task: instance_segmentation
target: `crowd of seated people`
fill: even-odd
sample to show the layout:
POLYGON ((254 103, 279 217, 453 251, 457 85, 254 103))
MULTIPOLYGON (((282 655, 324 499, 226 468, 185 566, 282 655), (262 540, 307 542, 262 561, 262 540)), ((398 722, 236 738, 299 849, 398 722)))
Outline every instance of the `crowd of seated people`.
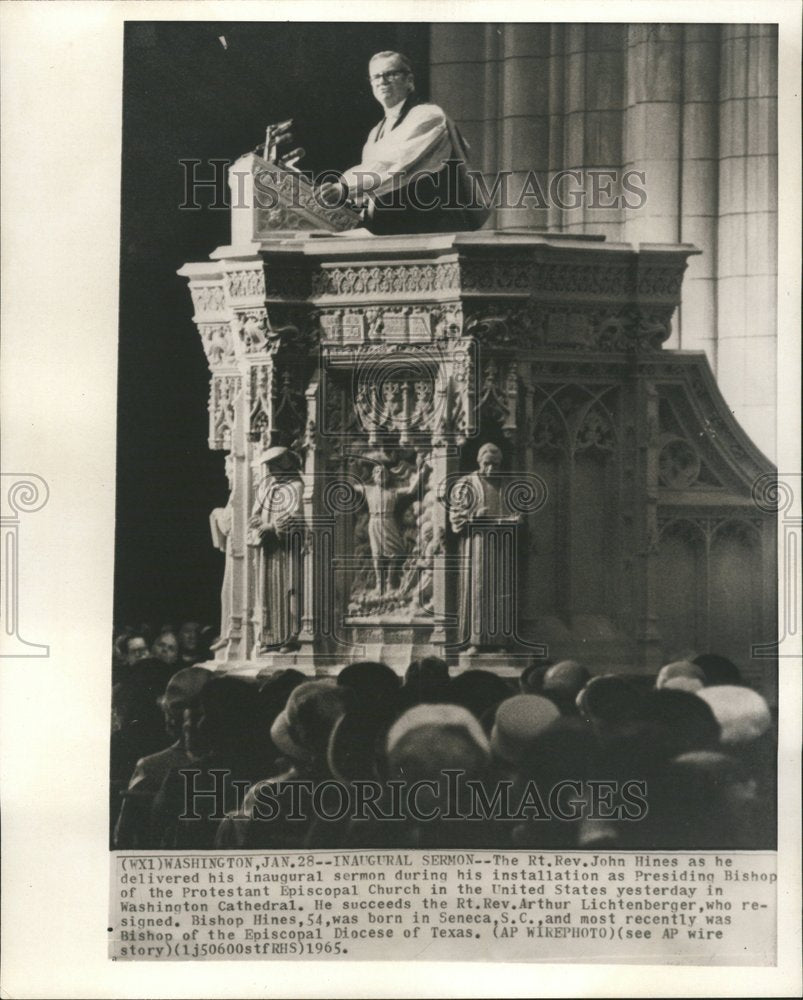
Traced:
POLYGON ((193 621, 186 621, 178 625, 166 623, 154 628, 147 624, 135 626, 125 625, 115 630, 112 645, 112 670, 113 684, 125 680, 134 665, 143 659, 156 659, 175 670, 182 666, 189 666, 211 659, 210 645, 214 637, 212 628, 193 621))
POLYGON ((413 661, 402 678, 384 663, 351 663, 334 677, 312 679, 293 669, 268 670, 253 678, 216 672, 203 662, 203 630, 184 627, 148 637, 133 628, 120 638, 113 696, 111 815, 115 849, 173 849, 443 848, 704 850, 773 849, 776 841, 776 719, 762 696, 744 683, 734 663, 710 653, 667 664, 655 675, 620 672, 593 676, 577 661, 531 663, 516 678, 473 669, 451 676, 446 663, 434 657, 413 661))

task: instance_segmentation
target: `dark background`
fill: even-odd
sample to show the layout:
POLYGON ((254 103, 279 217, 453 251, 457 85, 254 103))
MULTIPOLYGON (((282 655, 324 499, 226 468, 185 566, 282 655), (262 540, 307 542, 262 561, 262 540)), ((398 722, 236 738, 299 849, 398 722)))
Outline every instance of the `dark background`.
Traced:
MULTIPOLYGON (((209 372, 194 322, 187 281, 175 273, 186 261, 204 261, 215 247, 229 242, 229 211, 211 208, 213 193, 205 188, 196 195, 200 210, 180 210, 184 197, 184 160, 235 159, 264 140, 265 125, 293 117, 296 142, 308 151, 300 167, 308 170, 343 169, 358 162, 367 131, 381 116, 367 81, 367 61, 375 52, 391 48, 408 54, 416 68, 416 91, 427 97, 428 24, 127 22, 124 43, 117 478, 114 624, 195 620, 218 626, 223 557, 212 547, 207 515, 228 498, 222 453, 207 450, 207 401, 209 372)), ((213 168, 200 165, 197 176, 211 176, 213 168)))

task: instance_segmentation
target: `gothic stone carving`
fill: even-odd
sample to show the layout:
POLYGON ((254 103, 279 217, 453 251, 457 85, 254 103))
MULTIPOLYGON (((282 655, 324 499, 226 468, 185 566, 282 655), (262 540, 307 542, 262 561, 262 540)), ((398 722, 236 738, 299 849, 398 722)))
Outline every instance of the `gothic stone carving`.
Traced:
POLYGON ((426 482, 428 469, 421 454, 415 471, 408 462, 373 461, 369 480, 355 489, 364 496, 365 510, 358 516, 355 528, 355 551, 365 562, 352 584, 348 613, 358 616, 390 615, 411 619, 426 612, 426 606, 431 597, 431 582, 434 529, 433 517, 434 493, 428 488, 419 500, 419 484, 426 482))
POLYGON ((433 264, 409 264, 333 267, 326 267, 314 275, 312 282, 312 295, 362 296, 392 294, 414 295, 427 292, 458 289, 460 273, 456 262, 433 264))
POLYGON ((261 234, 269 234, 273 230, 318 230, 341 231, 355 228, 360 222, 358 213, 347 207, 329 207, 321 204, 309 182, 300 174, 284 170, 276 164, 269 164, 255 157, 255 161, 262 165, 254 172, 254 185, 256 190, 254 227, 256 238, 261 234))
POLYGON ((222 284, 192 284, 190 290, 194 308, 196 315, 201 316, 208 314, 218 314, 226 312, 226 299, 222 284))
POLYGON ((240 345, 246 355, 260 355, 269 354, 274 356, 281 350, 291 351, 297 356, 305 355, 309 350, 312 338, 311 331, 300 329, 301 317, 292 316, 286 307, 278 306, 274 308, 254 308, 236 311, 235 320, 240 345))
POLYGON ((204 350, 210 369, 214 369, 235 364, 236 360, 229 323, 215 324, 199 323, 198 327, 204 350))
POLYGON ((263 269, 261 263, 254 268, 232 271, 227 274, 228 295, 233 298, 250 298, 254 297, 265 298, 265 282, 263 269))
POLYGON ((632 306, 602 309, 585 307, 581 304, 569 306, 547 305, 532 299, 505 309, 489 311, 487 306, 472 305, 464 326, 465 335, 475 336, 482 346, 493 349, 532 350, 544 347, 555 350, 623 352, 646 352, 658 350, 671 333, 671 317, 674 307, 654 308, 648 311, 632 306))
POLYGON ((242 380, 240 375, 224 374, 214 374, 210 385, 209 408, 209 447, 214 450, 232 450, 232 436, 235 420, 235 406, 242 387, 242 380))
POLYGON ((435 318, 431 309, 425 306, 404 306, 372 307, 318 310, 316 316, 322 342, 356 344, 380 342, 389 344, 400 343, 424 343, 430 341, 433 335, 433 321, 442 322, 440 314, 435 318))
POLYGON ((269 341, 267 314, 265 309, 252 309, 236 313, 237 332, 243 348, 246 354, 256 354, 261 353, 267 349, 269 341))

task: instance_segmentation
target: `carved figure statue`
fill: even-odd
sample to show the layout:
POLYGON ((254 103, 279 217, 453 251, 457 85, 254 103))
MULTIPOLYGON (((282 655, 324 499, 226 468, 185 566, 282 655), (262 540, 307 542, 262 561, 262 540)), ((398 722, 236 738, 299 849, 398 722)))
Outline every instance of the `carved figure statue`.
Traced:
POLYGON ((479 450, 477 457, 478 469, 457 482, 450 494, 449 514, 452 530, 460 535, 460 580, 459 615, 462 628, 461 635, 469 641, 468 654, 505 649, 512 638, 510 632, 514 618, 515 583, 512 572, 512 550, 501 544, 500 527, 520 523, 522 517, 510 508, 505 498, 504 481, 501 475, 502 451, 495 445, 487 442, 479 450))
POLYGON ((303 552, 305 527, 303 517, 303 484, 298 471, 301 459, 286 447, 270 447, 262 459, 267 472, 258 489, 248 528, 248 544, 257 549, 257 594, 259 634, 258 641, 261 651, 275 648, 284 653, 300 649, 298 638, 300 632, 303 589, 303 552))
POLYGON ((368 509, 368 534, 375 580, 375 595, 380 597, 391 591, 397 583, 407 550, 399 519, 400 500, 414 496, 427 467, 423 457, 419 456, 416 472, 404 487, 390 486, 391 462, 389 456, 381 455, 370 459, 374 463, 371 473, 371 482, 357 485, 355 489, 363 495, 368 509))

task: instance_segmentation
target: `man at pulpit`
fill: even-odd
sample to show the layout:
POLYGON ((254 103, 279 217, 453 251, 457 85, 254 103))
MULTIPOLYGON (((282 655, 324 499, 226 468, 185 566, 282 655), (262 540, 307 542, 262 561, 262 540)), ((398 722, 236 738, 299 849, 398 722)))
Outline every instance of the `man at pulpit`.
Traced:
POLYGON ((457 128, 437 105, 422 101, 416 93, 412 68, 408 59, 400 53, 385 51, 374 55, 369 62, 368 73, 374 96, 383 108, 384 116, 370 132, 363 148, 361 162, 344 173, 339 183, 325 185, 322 192, 326 202, 345 197, 362 209, 364 226, 376 235, 460 231, 480 228, 488 214, 481 208, 467 209, 471 194, 465 172, 467 147, 457 128))
POLYGON ((512 481, 502 474, 502 452, 494 443, 486 443, 479 450, 477 457, 477 470, 456 483, 449 495, 449 514, 452 530, 460 536, 460 572, 459 605, 460 639, 469 643, 468 654, 501 651, 508 648, 513 638, 516 590, 514 555, 518 526, 523 520, 522 514, 511 507, 508 498, 512 481))

